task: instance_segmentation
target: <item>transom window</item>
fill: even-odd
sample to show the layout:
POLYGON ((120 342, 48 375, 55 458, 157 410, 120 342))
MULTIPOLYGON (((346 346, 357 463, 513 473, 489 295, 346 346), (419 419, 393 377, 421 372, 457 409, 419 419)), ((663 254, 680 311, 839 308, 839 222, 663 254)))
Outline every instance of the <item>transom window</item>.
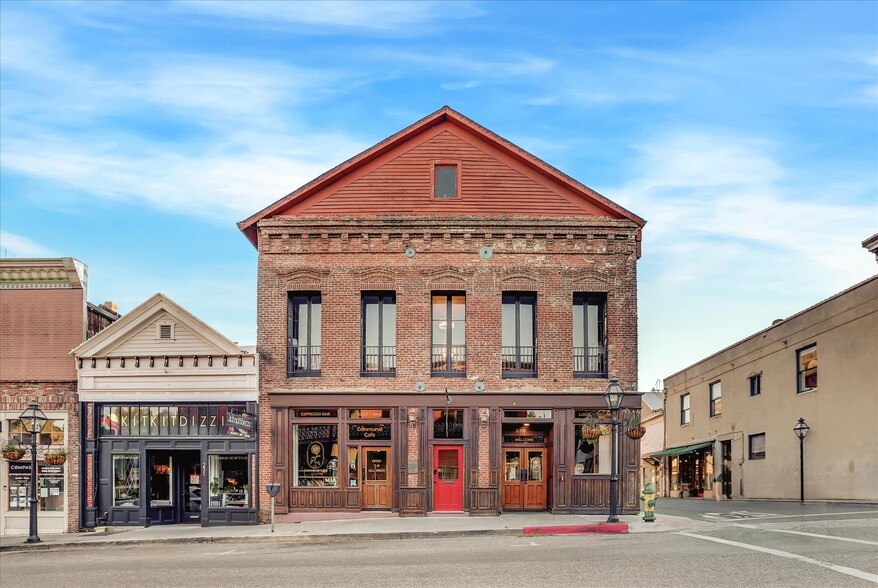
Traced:
POLYGON ((289 376, 317 376, 320 372, 321 348, 321 318, 322 310, 320 293, 290 293, 288 304, 288 361, 287 371, 289 376))
POLYGON ((797 385, 797 393, 809 391, 817 388, 817 353, 816 344, 813 344, 797 351, 798 380, 797 385))
POLYGON ((710 417, 719 416, 722 412, 722 399, 721 382, 717 381, 709 385, 710 411, 710 417))
POLYGON ((456 199, 458 196, 458 166, 454 164, 438 164, 434 166, 434 198, 439 199, 456 199))
POLYGON ((691 419, 690 406, 690 395, 687 393, 680 397, 681 404, 680 415, 680 421, 681 425, 685 425, 689 424, 691 419))
POLYGON ((606 329, 605 323, 606 307, 606 294, 574 294, 573 305, 573 340, 574 376, 583 377, 607 377, 606 329))
POLYGON ((504 377, 536 377, 536 295, 532 293, 504 293, 502 299, 502 373, 504 377))
POLYGON ((465 293, 433 293, 432 298, 432 352, 431 375, 443 377, 465 377, 466 369, 466 354, 465 293))
POLYGON ((433 412, 433 437, 436 439, 462 439, 464 430, 464 411, 461 409, 435 409, 433 412))
POLYGON ((362 315, 363 319, 362 340, 363 349, 361 370, 363 376, 394 376, 396 369, 396 316, 395 293, 389 292, 380 293, 364 293, 362 297, 362 315))

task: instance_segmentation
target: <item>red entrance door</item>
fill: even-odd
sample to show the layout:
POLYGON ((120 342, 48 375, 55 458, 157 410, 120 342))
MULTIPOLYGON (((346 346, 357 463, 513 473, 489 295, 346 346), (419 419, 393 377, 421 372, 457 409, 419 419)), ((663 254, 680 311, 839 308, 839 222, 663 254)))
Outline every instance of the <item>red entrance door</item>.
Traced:
POLYGON ((463 446, 434 446, 434 454, 433 458, 434 468, 433 490, 434 498, 434 511, 463 511, 463 489, 462 476, 463 446))

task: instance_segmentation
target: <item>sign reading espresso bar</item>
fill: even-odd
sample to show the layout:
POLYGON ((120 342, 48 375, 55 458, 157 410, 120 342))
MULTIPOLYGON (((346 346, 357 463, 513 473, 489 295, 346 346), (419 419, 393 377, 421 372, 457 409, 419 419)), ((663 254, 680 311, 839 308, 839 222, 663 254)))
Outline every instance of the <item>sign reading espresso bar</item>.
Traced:
POLYGON ((328 410, 307 409, 303 410, 296 410, 293 416, 301 418, 333 418, 337 417, 337 410, 328 410))

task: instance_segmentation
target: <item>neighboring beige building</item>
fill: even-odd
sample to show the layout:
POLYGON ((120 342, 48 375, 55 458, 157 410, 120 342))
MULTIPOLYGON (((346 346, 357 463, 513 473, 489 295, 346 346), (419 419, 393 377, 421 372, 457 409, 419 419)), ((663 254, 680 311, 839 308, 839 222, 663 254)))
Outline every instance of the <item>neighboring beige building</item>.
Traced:
POLYGON ((800 442, 793 429, 800 417, 811 427, 804 441, 804 497, 810 500, 874 500, 878 474, 878 445, 875 441, 875 427, 878 422, 878 275, 773 325, 665 379, 666 399, 666 444, 659 456, 666 457, 669 496, 731 497, 796 499, 800 498, 800 442))
POLYGON ((642 394, 641 401, 641 425, 647 430, 641 441, 641 467, 642 481, 644 485, 648 482, 652 483, 657 493, 663 496, 664 480, 663 460, 653 456, 664 449, 664 395, 656 388, 642 394))

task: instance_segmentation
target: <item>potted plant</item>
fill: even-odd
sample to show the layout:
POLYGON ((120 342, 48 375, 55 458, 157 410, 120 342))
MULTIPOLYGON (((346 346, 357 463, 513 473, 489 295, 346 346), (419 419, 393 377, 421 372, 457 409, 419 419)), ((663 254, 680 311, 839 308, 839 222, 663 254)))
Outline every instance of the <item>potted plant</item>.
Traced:
POLYGON ((18 444, 14 440, 10 439, 4 443, 0 449, 0 453, 2 453, 2 457, 10 461, 15 461, 20 459, 24 456, 25 450, 18 444))
POLYGON ((600 425, 598 420, 594 414, 590 412, 581 426, 582 438, 588 440, 594 440, 599 438, 602 433, 600 425))
POLYGON ((51 450, 44 455, 44 460, 47 465, 61 465, 65 463, 69 453, 66 448, 60 447, 62 448, 56 448, 51 450))
POLYGON ((634 439, 640 439, 645 435, 646 429, 642 426, 640 418, 640 411, 632 411, 628 420, 626 433, 629 438, 634 439))

